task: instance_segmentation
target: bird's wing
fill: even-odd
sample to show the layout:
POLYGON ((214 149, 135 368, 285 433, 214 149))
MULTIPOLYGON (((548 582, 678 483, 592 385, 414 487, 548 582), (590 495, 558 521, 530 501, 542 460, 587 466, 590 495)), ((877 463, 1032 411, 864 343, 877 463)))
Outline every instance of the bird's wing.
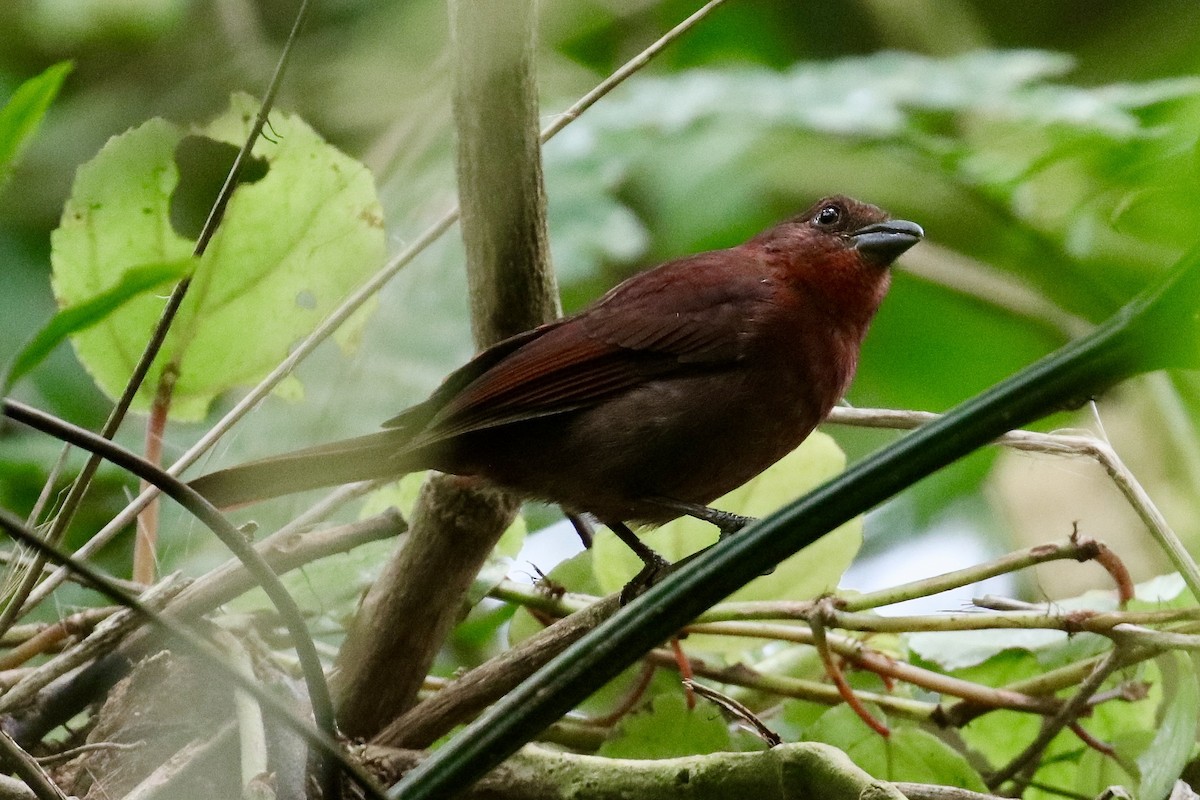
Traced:
POLYGON ((626 281, 588 309, 570 318, 546 325, 494 346, 452 375, 430 400, 395 421, 404 426, 419 424, 423 429, 414 439, 414 444, 423 444, 482 429, 581 408, 665 374, 703 369, 738 360, 770 297, 770 288, 755 269, 731 276, 726 252, 702 254, 675 261, 626 281))

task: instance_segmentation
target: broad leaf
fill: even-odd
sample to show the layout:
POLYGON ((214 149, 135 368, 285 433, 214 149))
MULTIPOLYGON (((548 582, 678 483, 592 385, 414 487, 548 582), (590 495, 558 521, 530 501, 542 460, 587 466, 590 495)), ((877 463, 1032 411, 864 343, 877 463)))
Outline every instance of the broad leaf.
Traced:
MULTIPOLYGON (((147 407, 162 365, 170 360, 180 366, 172 410, 178 418, 199 418, 218 392, 260 379, 347 294, 379 266, 385 250, 381 214, 372 179, 364 167, 327 144, 298 117, 279 113, 271 115, 271 135, 258 141, 253 154, 267 163, 265 178, 236 188, 221 226, 198 264, 190 289, 157 363, 139 397, 138 408, 147 407)), ((53 243, 54 289, 62 305, 77 305, 111 289, 132 265, 180 259, 190 253, 195 243, 171 229, 171 198, 180 180, 175 151, 187 132, 159 118, 110 140, 97 157, 80 169, 53 243)), ((143 296, 124 305, 104 326, 73 335, 76 354, 110 397, 121 390, 163 306, 164 298, 143 296)), ((236 94, 230 108, 197 134, 236 145, 245 138, 258 107, 254 99, 236 94)))

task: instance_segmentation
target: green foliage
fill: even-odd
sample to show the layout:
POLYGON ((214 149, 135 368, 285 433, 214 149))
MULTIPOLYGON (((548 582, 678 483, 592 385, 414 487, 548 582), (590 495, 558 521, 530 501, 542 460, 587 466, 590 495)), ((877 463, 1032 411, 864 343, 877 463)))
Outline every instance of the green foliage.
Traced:
MULTIPOLYGON (((353 288, 381 264, 384 244, 380 209, 369 173, 359 164, 323 142, 313 130, 295 116, 275 114, 271 122, 274 139, 260 139, 254 152, 269 165, 265 178, 236 190, 221 225, 197 266, 188 295, 139 400, 140 409, 148 406, 164 363, 178 365, 172 412, 178 419, 198 419, 219 392, 258 379, 285 357, 290 346, 319 322, 353 288)), ((111 289, 130 270, 144 264, 181 259, 191 252, 195 243, 171 229, 171 202, 180 178, 174 155, 186 132, 160 118, 112 139, 98 156, 80 169, 60 224, 53 237, 54 291, 63 305, 81 304, 111 289)), ((164 304, 161 298, 142 296, 122 305, 102 326, 75 333, 72 340, 81 360, 109 396, 120 393, 164 304)), ((202 136, 237 145, 245 138, 257 109, 255 100, 236 95, 229 110, 200 130, 202 136)), ((343 342, 354 337, 354 326, 342 329, 343 342)))
POLYGON ((27 80, 17 89, 0 110, 0 190, 6 184, 15 164, 40 126, 45 115, 72 69, 72 63, 62 62, 47 69, 39 75, 27 80))
MULTIPOLYGON (((930 783, 961 788, 986 793, 986 786, 976 770, 972 768, 965 757, 932 734, 919 728, 902 724, 894 728, 886 739, 868 728, 847 705, 841 705, 828 710, 805 731, 804 740, 832 744, 847 753, 857 764, 875 777, 891 781, 930 783)), ((879 709, 873 707, 870 712, 878 719, 886 719, 879 709)))
POLYGON ((688 709, 681 689, 676 686, 675 691, 657 695, 647 708, 631 713, 622 719, 613 735, 602 745, 596 754, 614 758, 643 758, 656 759, 733 750, 732 738, 719 708, 707 700, 698 699, 696 708, 688 709))

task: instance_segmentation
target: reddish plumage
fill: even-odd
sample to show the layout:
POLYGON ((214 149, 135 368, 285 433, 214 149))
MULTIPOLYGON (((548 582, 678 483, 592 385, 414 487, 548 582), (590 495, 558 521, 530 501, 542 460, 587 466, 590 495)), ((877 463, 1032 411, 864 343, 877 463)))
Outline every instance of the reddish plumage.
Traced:
POLYGON ((233 505, 311 488, 426 469, 481 477, 518 492, 614 523, 625 521, 663 522, 680 515, 678 504, 704 505, 753 477, 797 446, 837 403, 853 377, 863 336, 889 284, 888 264, 923 236, 917 224, 889 219, 879 208, 834 196, 737 247, 678 259, 634 276, 579 313, 497 343, 454 372, 430 398, 388 422, 382 432, 272 458, 200 477, 191 485, 219 505, 233 505))

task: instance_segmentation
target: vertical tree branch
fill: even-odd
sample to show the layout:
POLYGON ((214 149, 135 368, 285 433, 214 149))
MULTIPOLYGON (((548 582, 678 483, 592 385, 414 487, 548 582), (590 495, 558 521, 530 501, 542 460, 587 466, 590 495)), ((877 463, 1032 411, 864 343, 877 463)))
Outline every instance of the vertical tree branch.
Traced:
MULTIPOLYGON (((535 70, 536 44, 534 0, 494 0, 488 3, 450 0, 450 16, 455 55, 454 118, 458 136, 457 166, 474 335, 480 348, 553 318, 557 312, 557 294, 549 260, 539 139, 535 70)), ((408 538, 369 593, 339 655, 339 723, 348 735, 369 737, 414 704, 417 692, 443 640, 458 618, 466 590, 518 508, 518 499, 460 478, 439 477, 425 485, 408 538)))

